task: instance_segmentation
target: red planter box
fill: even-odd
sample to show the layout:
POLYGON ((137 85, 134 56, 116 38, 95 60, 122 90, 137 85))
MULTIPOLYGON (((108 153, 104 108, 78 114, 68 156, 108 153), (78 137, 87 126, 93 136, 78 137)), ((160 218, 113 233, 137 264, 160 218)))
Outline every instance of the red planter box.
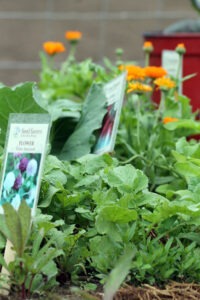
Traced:
POLYGON ((162 50, 175 50, 176 46, 180 43, 184 43, 186 49, 186 53, 184 54, 183 67, 183 76, 195 73, 198 75, 190 79, 186 80, 183 84, 183 94, 190 98, 193 111, 200 109, 200 33, 175 33, 171 34, 153 33, 144 33, 144 41, 151 41, 154 47, 154 51, 151 53, 150 64, 156 66, 161 66, 161 56, 162 50))

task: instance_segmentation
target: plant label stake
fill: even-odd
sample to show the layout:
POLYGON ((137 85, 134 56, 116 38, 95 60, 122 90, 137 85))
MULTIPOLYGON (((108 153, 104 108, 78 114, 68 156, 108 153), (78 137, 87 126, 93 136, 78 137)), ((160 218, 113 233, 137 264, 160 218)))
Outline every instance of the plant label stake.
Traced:
POLYGON ((115 149, 114 148, 119 122, 121 110, 123 102, 126 82, 127 73, 124 72, 118 76, 104 85, 103 88, 105 95, 107 103, 107 112, 103 120, 101 130, 94 149, 94 153, 101 154, 111 152, 115 149))
MULTIPOLYGON (((27 204, 31 209, 31 216, 33 217, 36 210, 40 187, 41 177, 47 147, 50 128, 50 116, 47 114, 10 114, 9 119, 5 145, 4 154, 4 161, 2 169, 0 185, 0 214, 4 214, 3 204, 10 203, 17 211, 22 200, 25 200, 27 204)), ((7 242, 4 254, 4 258, 7 265, 15 259, 15 253, 11 241, 7 240, 7 242)), ((10 287, 8 283, 4 283, 0 290, 0 294, 8 295, 10 287)), ((3 267, 0 274, 9 276, 9 271, 3 267)))
POLYGON ((182 91, 182 84, 181 80, 183 71, 183 65, 182 60, 180 56, 176 51, 170 50, 163 50, 162 53, 162 65, 163 67, 168 73, 170 75, 174 78, 178 79, 179 83, 178 85, 179 87, 179 91, 178 91, 181 95, 182 91))

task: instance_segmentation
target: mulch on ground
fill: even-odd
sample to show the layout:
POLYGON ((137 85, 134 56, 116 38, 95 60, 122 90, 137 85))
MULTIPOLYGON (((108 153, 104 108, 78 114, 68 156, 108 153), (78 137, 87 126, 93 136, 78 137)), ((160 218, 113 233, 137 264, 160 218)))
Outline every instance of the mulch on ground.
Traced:
MULTIPOLYGON (((140 287, 136 287, 129 285, 125 285, 120 288, 112 300, 200 300, 200 284, 188 283, 182 283, 172 282, 164 287, 166 288, 160 288, 153 286, 147 285, 147 284, 140 287)), ((58 287, 58 293, 55 292, 48 296, 44 300, 103 300, 104 298, 103 292, 93 293, 82 291, 75 293, 70 292, 69 289, 63 289, 60 291, 58 287)), ((0 296, 0 300, 21 300, 17 297, 13 299, 14 295, 6 297, 0 296)), ((32 299, 44 299, 43 297, 41 298, 40 297, 36 298, 33 297, 32 299)))
POLYGON ((200 298, 200 285, 191 283, 182 283, 172 282, 163 289, 148 285, 144 285, 143 287, 135 287, 129 286, 121 288, 117 293, 113 300, 168 300, 199 300, 200 298))

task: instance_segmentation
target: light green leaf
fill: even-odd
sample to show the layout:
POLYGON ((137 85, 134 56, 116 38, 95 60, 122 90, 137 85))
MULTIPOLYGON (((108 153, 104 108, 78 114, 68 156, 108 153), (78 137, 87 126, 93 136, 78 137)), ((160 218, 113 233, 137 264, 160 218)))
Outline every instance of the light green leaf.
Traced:
POLYGON ((190 162, 185 162, 183 163, 179 162, 174 165, 176 171, 177 171, 183 176, 186 178, 191 177, 200 177, 200 167, 190 162))
POLYGON ((111 206, 106 206, 101 209, 98 216, 96 220, 98 225, 100 219, 103 223, 103 220, 109 221, 114 223, 118 223, 125 224, 131 221, 135 221, 137 218, 137 213, 135 210, 131 209, 129 209, 115 205, 109 205, 111 206))
POLYGON ((59 191, 61 190, 61 189, 52 185, 50 185, 47 191, 43 197, 42 196, 42 200, 41 197, 40 197, 38 205, 38 207, 48 207, 50 204, 54 195, 59 191))
POLYGON ((44 179, 51 183, 51 184, 56 185, 58 184, 56 183, 59 183, 63 185, 67 182, 67 177, 65 173, 60 170, 55 170, 55 169, 53 170, 49 173, 45 175, 44 179))
POLYGON ((114 296, 117 291, 122 283, 124 282, 128 274, 131 267, 131 263, 133 258, 135 255, 135 253, 133 249, 126 249, 124 253, 119 259, 118 263, 117 264, 111 272, 107 280, 106 284, 104 288, 105 293, 104 296, 104 300, 109 300, 113 299, 114 296))
POLYGON ((49 173, 54 169, 59 169, 63 170, 65 168, 63 162, 57 158, 58 157, 52 155, 48 155, 45 160, 44 165, 44 174, 48 174, 49 173))
POLYGON ((166 202, 156 208, 153 213, 144 213, 143 216, 144 219, 149 221, 153 223, 153 224, 157 224, 165 220, 166 219, 171 217, 175 215, 180 216, 184 219, 186 217, 195 218, 200 216, 200 209, 199 205, 191 204, 191 202, 185 201, 174 201, 172 202, 166 202))
POLYGON ((8 226, 9 234, 10 242, 11 242, 18 256, 21 257, 23 253, 24 248, 22 230, 22 226, 20 218, 17 212, 10 203, 5 203, 3 206, 6 224, 7 228, 8 226))
POLYGON ((85 187, 89 186, 97 181, 99 181, 100 177, 99 179, 99 175, 88 175, 88 176, 80 180, 75 186, 76 187, 86 186, 85 187))
POLYGON ((82 158, 77 159, 77 161, 81 163, 84 168, 84 172, 88 174, 94 174, 100 170, 101 169, 106 167, 107 166, 111 166, 111 165, 115 166, 117 163, 110 155, 106 153, 101 155, 91 154, 93 153, 80 157, 82 158))
POLYGON ((200 158, 200 144, 198 142, 194 144, 191 144, 187 142, 185 137, 183 137, 178 140, 176 144, 176 151, 183 155, 192 157, 196 158, 200 158))
POLYGON ((44 107, 49 113, 51 115, 52 121, 54 121, 60 118, 69 117, 74 118, 78 120, 80 118, 80 114, 82 106, 82 104, 66 99, 59 99, 54 102, 50 103, 46 106, 44 107))
POLYGON ((31 224, 31 208, 27 205, 25 200, 22 200, 21 204, 19 208, 18 213, 20 220, 21 226, 21 230, 22 238, 23 248, 25 248, 26 243, 29 237, 31 224))
POLYGON ((175 122, 170 122, 164 125, 166 129, 170 130, 181 129, 179 128, 184 129, 191 129, 193 130, 193 134, 195 133, 197 133, 195 134, 200 133, 200 122, 188 119, 183 119, 179 120, 175 122))
POLYGON ((102 179, 108 184, 112 187, 116 187, 121 193, 127 193, 132 192, 136 193, 147 188, 148 184, 148 180, 146 176, 144 175, 142 171, 138 170, 135 169, 132 165, 128 164, 128 165, 116 167, 116 168, 105 170, 101 172, 102 179))

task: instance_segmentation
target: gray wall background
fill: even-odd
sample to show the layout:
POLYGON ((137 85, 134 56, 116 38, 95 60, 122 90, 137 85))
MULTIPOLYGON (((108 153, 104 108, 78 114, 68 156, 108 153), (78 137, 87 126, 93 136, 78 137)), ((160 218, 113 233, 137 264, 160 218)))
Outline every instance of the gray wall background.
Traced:
MULTIPOLYGON (((192 18, 198 18, 197 12, 192 9, 189 0, 0 0, 0 34, 1 38, 0 47, 0 81, 7 85, 13 85, 23 81, 39 81, 40 64, 39 51, 41 51, 43 42, 49 40, 56 40, 64 42, 67 48, 68 46, 64 36, 66 31, 71 30, 78 30, 83 33, 83 37, 78 46, 77 59, 80 60, 90 57, 96 62, 100 63, 105 55, 113 61, 115 57, 115 49, 121 47, 124 51, 124 58, 128 60, 134 60, 140 63, 143 63, 143 54, 141 50, 143 42, 143 35, 145 32, 162 30, 167 26, 178 20, 192 18)), ((63 53, 56 58, 59 64, 68 55, 63 53)))

